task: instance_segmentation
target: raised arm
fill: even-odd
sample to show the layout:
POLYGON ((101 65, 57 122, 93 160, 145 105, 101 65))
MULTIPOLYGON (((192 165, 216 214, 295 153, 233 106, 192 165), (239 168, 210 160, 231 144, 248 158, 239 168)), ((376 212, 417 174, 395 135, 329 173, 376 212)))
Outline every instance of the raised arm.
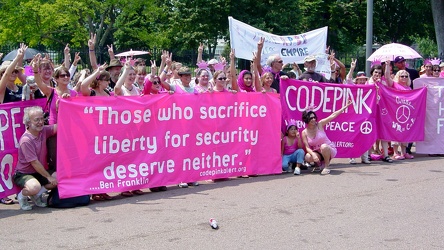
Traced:
POLYGON ((262 75, 263 71, 262 73, 261 60, 261 56, 264 43, 265 39, 264 37, 261 37, 257 44, 257 48, 256 57, 258 63, 257 66, 259 75, 262 75))
POLYGON ((34 74, 35 81, 39 89, 49 98, 49 97, 51 93, 52 89, 42 81, 39 70, 41 58, 41 56, 42 55, 38 54, 32 59, 31 64, 31 66, 33 70, 34 74))
POLYGON ((171 86, 166 82, 165 81, 166 75, 171 67, 172 61, 172 53, 171 53, 166 57, 165 61, 165 65, 159 77, 163 88, 169 91, 171 90, 171 86))
POLYGON ((17 55, 11 63, 7 68, 0 81, 0 103, 3 103, 7 85, 10 76, 16 68, 17 65, 19 61, 23 61, 23 59, 25 52, 28 47, 22 43, 17 51, 17 55))
POLYGON ((70 77, 72 80, 73 78, 75 73, 77 69, 77 65, 79 60, 81 59, 80 54, 80 52, 76 52, 75 55, 73 63, 69 69, 70 77))
POLYGON ((257 61, 257 57, 255 53, 253 53, 253 60, 251 66, 252 73, 253 77, 253 83, 255 87, 256 92, 262 92, 263 90, 263 88, 261 82, 259 72, 260 63, 257 61))
POLYGON ((388 88, 393 86, 393 81, 390 74, 390 65, 391 61, 389 60, 387 60, 385 64, 384 76, 387 83, 388 88))
POLYGON ((230 56, 230 74, 231 80, 232 90, 235 90, 239 92, 239 87, 237 81, 236 73, 235 60, 235 50, 233 49, 231 49, 230 56))
POLYGON ((129 72, 130 66, 131 68, 130 61, 131 60, 127 60, 125 63, 124 67, 123 67, 124 69, 121 75, 120 75, 118 80, 114 88, 114 92, 116 96, 121 95, 123 95, 122 90, 123 89, 121 89, 126 79, 129 72))
POLYGON ((199 48, 198 46, 198 50, 197 63, 200 63, 203 59, 202 55, 203 55, 204 46, 203 43, 200 43, 199 48))
MULTIPOLYGON (((81 82, 80 91, 81 92, 83 96, 89 96, 91 93, 91 91, 89 87, 90 85, 93 81, 95 79, 99 76, 101 72, 105 71, 107 64, 105 63, 106 64, 102 65, 98 68, 91 74, 87 77, 81 82)), ((120 78, 119 79, 120 81, 120 78)))
POLYGON ((70 57, 70 51, 69 44, 66 44, 65 48, 64 49, 64 64, 67 69, 69 69, 71 65, 70 62, 71 58, 70 57))
POLYGON ((349 71, 347 75, 345 80, 348 82, 352 82, 353 80, 353 73, 355 69, 356 65, 356 63, 357 59, 355 59, 351 58, 350 70, 349 71))
POLYGON ((335 63, 336 66, 337 64, 340 68, 339 76, 338 74, 336 77, 341 77, 341 79, 345 79, 346 73, 346 69, 344 64, 339 60, 335 57, 335 53, 334 50, 331 54, 332 61, 333 60, 335 63))
POLYGON ((351 100, 349 100, 346 105, 345 105, 340 109, 334 112, 329 116, 328 117, 323 119, 319 121, 319 125, 321 125, 323 127, 329 122, 331 121, 338 116, 346 109, 352 104, 351 100))
POLYGON ((169 52, 164 50, 162 52, 161 58, 161 62, 159 67, 159 71, 157 75, 159 75, 160 76, 162 72, 162 69, 163 71, 166 63, 166 59, 169 57, 169 52))
POLYGON ((96 70, 98 67, 97 60, 95 52, 96 34, 91 33, 90 35, 90 39, 88 41, 89 53, 90 63, 93 70, 96 70))

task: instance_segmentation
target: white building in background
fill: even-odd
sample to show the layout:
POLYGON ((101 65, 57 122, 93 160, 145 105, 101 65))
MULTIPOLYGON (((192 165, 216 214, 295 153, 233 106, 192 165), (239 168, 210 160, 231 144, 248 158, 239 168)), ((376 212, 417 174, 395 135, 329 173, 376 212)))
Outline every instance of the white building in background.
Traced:
POLYGON ((222 54, 224 49, 226 45, 226 41, 223 39, 217 39, 217 45, 215 51, 215 58, 217 58, 218 59, 221 54, 222 54))

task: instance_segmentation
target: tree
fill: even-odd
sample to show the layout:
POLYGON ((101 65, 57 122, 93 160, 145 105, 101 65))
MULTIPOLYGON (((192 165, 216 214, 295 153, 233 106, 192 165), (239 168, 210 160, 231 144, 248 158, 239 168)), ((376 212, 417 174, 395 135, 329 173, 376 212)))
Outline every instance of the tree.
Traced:
POLYGON ((431 0, 431 7, 433 15, 433 19, 435 28, 436 39, 438 47, 438 53, 441 58, 444 59, 444 16, 442 15, 444 12, 444 1, 440 0, 431 0))

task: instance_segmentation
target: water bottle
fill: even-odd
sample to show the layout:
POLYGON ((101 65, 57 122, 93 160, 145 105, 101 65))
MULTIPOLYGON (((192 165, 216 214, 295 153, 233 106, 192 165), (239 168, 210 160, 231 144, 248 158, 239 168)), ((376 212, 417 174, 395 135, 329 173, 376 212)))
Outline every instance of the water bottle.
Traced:
POLYGON ((213 218, 212 217, 209 221, 210 225, 213 229, 218 229, 218 225, 216 220, 213 218))

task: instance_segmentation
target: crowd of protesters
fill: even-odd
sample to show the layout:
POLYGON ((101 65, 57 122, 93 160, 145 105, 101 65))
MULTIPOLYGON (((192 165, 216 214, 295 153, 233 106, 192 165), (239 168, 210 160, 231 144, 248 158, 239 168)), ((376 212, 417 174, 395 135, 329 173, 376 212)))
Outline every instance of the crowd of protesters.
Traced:
MULTIPOLYGON (((37 206, 44 207, 45 205, 41 198, 42 193, 56 186, 56 140, 58 105, 61 98, 68 98, 78 96, 131 96, 184 93, 245 92, 280 93, 279 85, 280 79, 296 78, 303 81, 345 84, 380 84, 405 91, 413 88, 412 81, 419 77, 444 77, 444 64, 438 59, 427 59, 419 71, 407 67, 405 58, 398 56, 392 61, 373 62, 369 77, 361 70, 353 77, 357 62, 353 58, 347 76, 345 65, 335 57, 335 53, 328 51, 331 70, 330 80, 316 71, 317 60, 314 55, 305 56, 302 71, 296 63, 291 64, 292 70, 285 72, 282 58, 278 54, 267 57, 265 68, 260 64, 264 40, 260 39, 249 70, 242 70, 237 74, 234 49, 230 54, 229 63, 223 58, 206 61, 202 60, 203 44, 198 47, 198 67, 194 73, 182 62, 174 62, 171 52, 163 51, 159 67, 151 60, 148 71, 144 60, 140 58, 123 62, 115 57, 112 45, 108 47, 111 62, 98 66, 95 52, 96 37, 92 34, 88 42, 91 71, 87 69, 76 72, 80 56, 76 52, 72 65, 68 45, 64 51, 65 58, 62 65, 55 65, 48 56, 36 55, 30 63, 34 76, 25 76, 23 69, 23 58, 28 46, 21 44, 14 60, 3 64, 0 70, 0 103, 5 103, 42 98, 46 98, 49 114, 48 125, 44 125, 43 109, 35 107, 25 109, 24 122, 27 130, 20 140, 18 163, 13 181, 22 189, 17 196, 21 209, 26 210, 32 209, 29 199, 37 206), (19 86, 15 83, 18 78, 24 84, 19 86), (39 145, 32 138, 40 138, 39 145)), ((293 121, 289 122, 282 137, 282 171, 301 175, 301 169, 311 168, 320 170, 322 174, 330 174, 329 164, 338 151, 324 132, 324 126, 342 112, 350 103, 346 105, 326 118, 319 120, 314 112, 309 110, 303 113, 302 119, 306 124, 306 128, 299 132, 293 121)), ((380 155, 382 160, 390 163, 395 160, 414 159, 411 151, 412 143, 408 144, 378 140, 361 158, 362 163, 369 164, 373 155, 380 155)), ((109 194, 92 194, 92 200, 100 201, 114 199, 109 194)), ((143 195, 143 190, 133 190, 120 193, 124 196, 143 195)), ((151 192, 166 191, 167 186, 150 188, 151 192)), ((198 182, 184 183, 178 187, 199 186, 198 182)), ((13 204, 13 199, 3 198, 0 203, 13 204)), ((356 164, 355 159, 350 159, 350 164, 356 164)))

